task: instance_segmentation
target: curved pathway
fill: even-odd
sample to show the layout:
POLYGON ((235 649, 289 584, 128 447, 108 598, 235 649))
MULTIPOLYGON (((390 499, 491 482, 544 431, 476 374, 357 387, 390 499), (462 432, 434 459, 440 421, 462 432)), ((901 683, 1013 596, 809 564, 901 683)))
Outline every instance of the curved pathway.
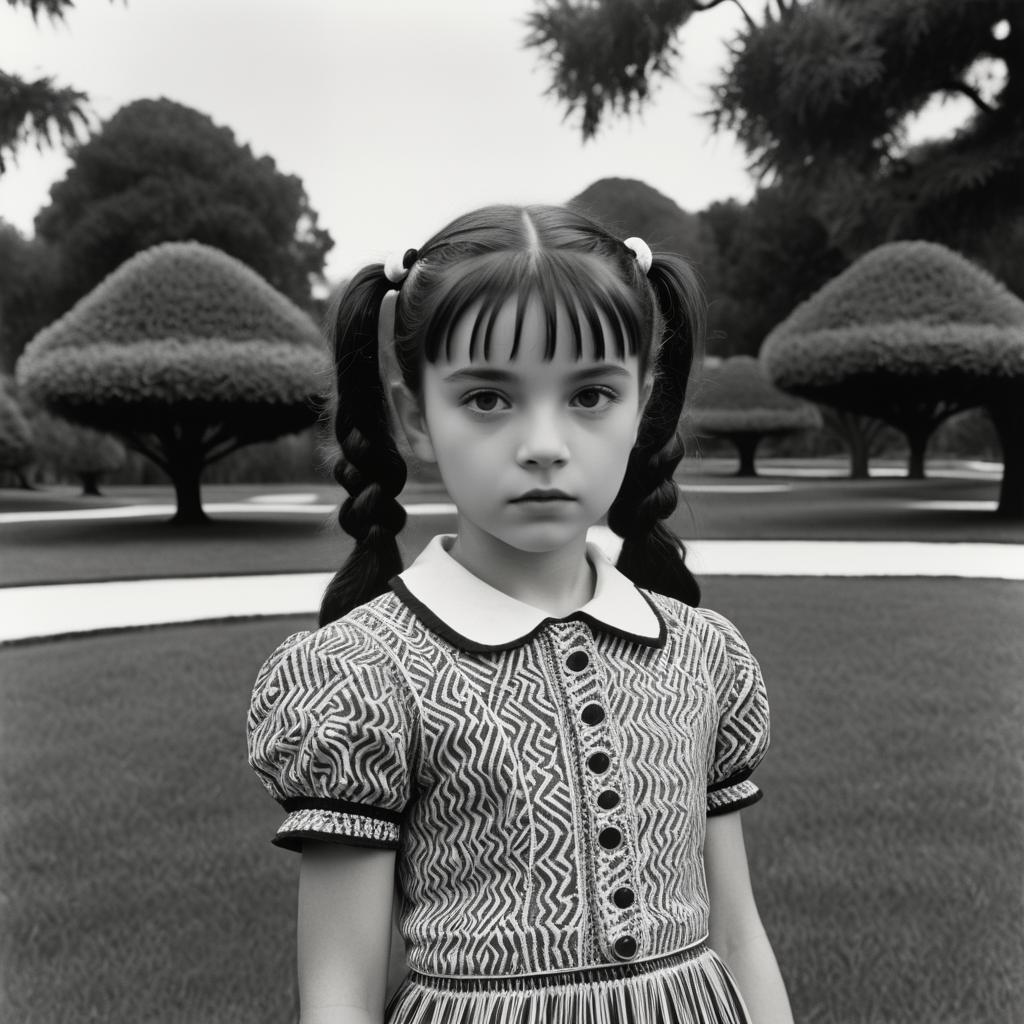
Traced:
MULTIPOLYGON (((0 589, 0 643, 139 626, 224 619, 314 613, 331 573, 298 573, 150 579, 8 587, 0 589)), ((1024 545, 983 543, 917 542, 704 540, 688 543, 688 561, 697 575, 885 577, 914 576, 1009 580, 1024 580, 1024 545)), ((605 528, 596 527, 590 533, 614 558, 620 541, 605 528)), ((410 513, 424 509, 421 514, 438 514, 438 505, 409 506, 410 513)), ((121 509, 102 510, 116 515, 121 509)))

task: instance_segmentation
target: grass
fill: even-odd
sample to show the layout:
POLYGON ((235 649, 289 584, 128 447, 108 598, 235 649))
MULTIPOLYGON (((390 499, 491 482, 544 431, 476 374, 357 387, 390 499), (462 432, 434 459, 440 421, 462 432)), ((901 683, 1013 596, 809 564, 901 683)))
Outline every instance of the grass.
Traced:
MULTIPOLYGON (((348 545, 332 515, 275 514, 264 511, 257 515, 214 513, 213 522, 199 527, 175 527, 158 520, 101 520, 2 524, 0 531, 0 587, 23 584, 158 576, 319 571, 341 564, 348 545)), ((915 502, 995 502, 999 483, 990 479, 930 479, 922 481, 882 478, 867 481, 768 477, 754 482, 720 474, 689 472, 679 478, 693 488, 685 492, 670 523, 682 538, 915 540, 926 541, 1024 543, 1024 521, 1003 520, 989 511, 914 506, 915 502), (750 493, 750 485, 770 489, 750 493)), ((113 488, 103 499, 80 499, 71 494, 0 490, 0 511, 23 512, 61 508, 171 502, 168 488, 113 488)), ((301 485, 212 485, 203 490, 207 503, 244 501, 253 496, 301 492, 318 494, 320 502, 330 505, 341 499, 340 487, 301 485)), ((401 544, 415 554, 434 533, 452 529, 452 516, 410 516, 401 544)), ((409 496, 430 501, 444 499, 443 492, 421 489, 409 496)))
MULTIPOLYGON (((774 748, 757 775, 768 797, 744 816, 758 896, 801 1022, 1007 1024, 1024 1019, 1021 851, 1024 846, 1024 778, 1020 753, 1023 666, 1021 585, 986 581, 707 579, 706 603, 735 618, 762 661, 774 709, 774 748)), ((3 961, 8 968, 0 1019, 35 1024, 67 1022, 281 1022, 294 1017, 294 917, 297 858, 268 845, 279 813, 245 765, 243 723, 253 675, 265 655, 286 633, 309 623, 280 619, 222 625, 188 626, 0 648, 2 810, 3 961)))

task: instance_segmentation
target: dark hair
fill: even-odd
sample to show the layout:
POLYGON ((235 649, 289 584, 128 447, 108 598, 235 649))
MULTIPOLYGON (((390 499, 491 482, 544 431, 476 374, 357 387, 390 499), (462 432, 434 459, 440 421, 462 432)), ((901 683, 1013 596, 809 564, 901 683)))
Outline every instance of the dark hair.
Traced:
MULTIPOLYGON (((400 287, 395 309, 395 356, 406 386, 419 393, 423 361, 432 363, 447 354, 453 328, 472 308, 471 358, 479 345, 486 360, 496 315, 510 300, 516 303, 514 359, 526 303, 539 298, 547 323, 547 359, 554 355, 556 317, 560 308, 567 312, 580 358, 582 354, 582 316, 600 359, 606 345, 638 357, 641 375, 653 370, 653 387, 620 489, 608 513, 608 526, 624 540, 617 567, 639 586, 697 605, 700 595, 698 584, 685 564, 685 548, 664 522, 676 508, 678 493, 672 476, 685 451, 678 428, 694 353, 703 340, 705 302, 693 270, 681 257, 658 253, 646 275, 631 249, 591 219, 566 208, 542 206, 492 206, 461 216, 405 258, 412 266, 400 287), (613 333, 606 339, 603 324, 613 333)), ((380 371, 378 337, 381 303, 393 285, 378 262, 363 268, 348 284, 330 316, 337 384, 335 432, 340 448, 333 476, 349 493, 339 512, 340 525, 356 540, 353 550, 326 590, 320 610, 321 626, 387 590, 388 581, 403 569, 396 539, 407 517, 397 499, 406 482, 406 468, 391 433, 388 403, 380 371)))

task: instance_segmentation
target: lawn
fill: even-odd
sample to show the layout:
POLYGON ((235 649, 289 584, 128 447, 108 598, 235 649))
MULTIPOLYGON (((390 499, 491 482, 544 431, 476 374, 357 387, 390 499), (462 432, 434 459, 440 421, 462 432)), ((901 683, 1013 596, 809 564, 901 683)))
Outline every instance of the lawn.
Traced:
MULTIPOLYGON (((798 1021, 844 1024, 1010 1024, 1024 1019, 1024 918, 1020 852, 1024 845, 1024 773, 1021 762, 1024 590, 1020 584, 969 580, 829 580, 707 578, 705 600, 737 621, 763 663, 774 712, 774 748, 757 775, 768 797, 744 815, 759 902, 789 984, 798 1021)), ((294 1019, 294 904, 298 858, 268 845, 279 813, 245 765, 244 718, 252 679, 262 659, 284 634, 309 624, 293 618, 185 626, 0 648, 0 706, 2 955, 7 971, 0 1020, 37 1024, 68 1022, 278 1022, 294 1019)))

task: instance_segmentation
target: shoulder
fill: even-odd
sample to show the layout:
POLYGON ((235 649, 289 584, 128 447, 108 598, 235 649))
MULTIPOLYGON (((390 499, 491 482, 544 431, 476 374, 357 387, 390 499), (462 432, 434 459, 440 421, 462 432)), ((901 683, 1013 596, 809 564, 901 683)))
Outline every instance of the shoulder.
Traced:
POLYGON ((272 702, 284 691, 322 692, 346 683, 360 682, 372 689, 385 690, 398 685, 401 669, 380 630, 380 617, 391 612, 391 595, 383 595, 354 609, 340 619, 313 630, 303 630, 287 636, 269 655, 257 674, 255 693, 272 702))
POLYGON ((665 622, 668 633, 686 637, 690 641, 697 640, 702 646, 749 653, 749 648, 735 624, 721 613, 705 607, 693 607, 679 600, 647 590, 641 591, 656 608, 665 622))

